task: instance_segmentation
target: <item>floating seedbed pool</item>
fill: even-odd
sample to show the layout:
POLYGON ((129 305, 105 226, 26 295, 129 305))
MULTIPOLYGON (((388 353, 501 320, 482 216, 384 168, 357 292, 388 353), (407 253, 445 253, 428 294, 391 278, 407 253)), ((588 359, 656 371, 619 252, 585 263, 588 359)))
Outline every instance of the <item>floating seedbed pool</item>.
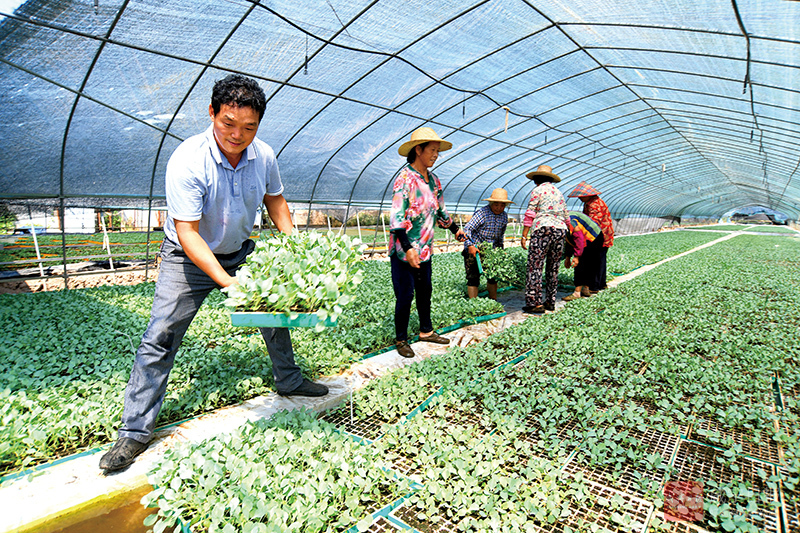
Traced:
MULTIPOLYGON (((467 410, 455 405, 447 405, 443 406, 444 414, 444 419, 451 425, 456 425, 473 430, 475 435, 480 438, 490 433, 494 428, 494 424, 489 421, 488 418, 482 415, 483 409, 481 401, 471 400, 474 409, 467 410)), ((426 410, 423 416, 430 419, 439 417, 440 413, 434 409, 430 410, 426 410)))
POLYGON ((320 416, 320 419, 332 423, 339 429, 355 437, 369 441, 374 441, 384 433, 386 425, 392 423, 378 413, 361 418, 350 415, 349 407, 343 406, 337 409, 329 411, 320 416))
POLYGON ((717 444, 714 440, 707 435, 701 434, 701 430, 709 433, 718 435, 722 440, 730 439, 736 444, 742 446, 742 454, 755 459, 779 465, 780 459, 778 444, 769 438, 769 433, 762 439, 760 444, 756 444, 749 431, 742 429, 726 427, 716 422, 706 420, 702 420, 695 423, 689 436, 691 439, 704 444, 713 445, 717 444))
POLYGON ((571 506, 572 513, 553 524, 540 525, 539 530, 544 533, 562 533, 566 525, 576 531, 587 531, 636 532, 641 533, 645 531, 654 510, 653 504, 632 495, 586 480, 593 502, 578 506, 571 506))
MULTIPOLYGON (((645 410, 650 417, 662 416, 662 412, 652 401, 637 400, 633 400, 633 403, 645 410)), ((687 421, 678 419, 673 414, 670 417, 672 424, 679 430, 680 435, 687 436, 690 430, 690 425, 687 421)))
MULTIPOLYGON (((736 514, 745 514, 747 522, 753 525, 760 531, 771 533, 779 533, 781 529, 779 513, 779 495, 777 490, 769 487, 766 480, 776 475, 778 469, 773 465, 745 457, 727 458, 723 451, 693 441, 681 441, 674 463, 676 480, 704 483, 703 499, 717 504, 730 503, 732 510, 738 506, 743 509, 736 514), (738 486, 742 482, 752 493, 752 497, 735 500, 721 486, 738 486), (713 481, 717 487, 710 485, 708 481, 713 481)), ((704 527, 712 517, 706 515, 704 527)))
POLYGON ((379 517, 366 531, 366 533, 395 533, 398 531, 408 531, 408 528, 397 524, 384 517, 379 517))
MULTIPOLYGON (((665 479, 666 469, 654 466, 649 468, 644 464, 637 465, 627 461, 618 470, 608 465, 588 465, 579 453, 573 455, 565 466, 565 472, 575 475, 581 473, 590 480, 601 485, 605 485, 629 494, 644 497, 656 491, 662 486, 665 479)), ((677 450, 679 443, 679 437, 652 429, 642 432, 631 428, 629 431, 633 437, 639 440, 644 448, 643 453, 658 455, 661 459, 661 464, 665 466, 669 464, 677 450)))

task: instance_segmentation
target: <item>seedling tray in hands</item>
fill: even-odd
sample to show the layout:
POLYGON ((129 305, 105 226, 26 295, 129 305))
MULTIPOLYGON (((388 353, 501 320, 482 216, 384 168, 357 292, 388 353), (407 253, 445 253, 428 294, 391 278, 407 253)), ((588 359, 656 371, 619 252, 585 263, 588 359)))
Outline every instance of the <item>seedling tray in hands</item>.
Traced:
MULTIPOLYGON (((231 323, 233 326, 250 327, 274 327, 281 328, 304 327, 316 327, 320 320, 316 313, 294 313, 290 314, 282 313, 252 312, 231 312, 231 323)), ((336 321, 329 318, 322 322, 325 327, 336 327, 336 321)))

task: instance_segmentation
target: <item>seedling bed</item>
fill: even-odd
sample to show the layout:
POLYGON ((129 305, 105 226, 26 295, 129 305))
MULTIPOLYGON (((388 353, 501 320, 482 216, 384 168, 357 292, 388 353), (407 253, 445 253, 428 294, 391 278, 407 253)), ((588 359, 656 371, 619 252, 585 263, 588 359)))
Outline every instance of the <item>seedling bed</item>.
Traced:
MULTIPOLYGON (((542 533, 561 532, 568 526, 575 531, 585 531, 594 528, 606 528, 601 530, 615 532, 643 532, 653 511, 653 505, 641 499, 591 481, 583 478, 594 502, 571 509, 571 515, 553 524, 539 524, 536 529, 542 533), (611 515, 616 515, 618 521, 612 520, 611 515), (618 507, 612 507, 613 502, 618 502, 618 507)), ((417 510, 409 504, 405 504, 391 512, 392 516, 422 533, 442 533, 459 531, 458 524, 444 517, 449 510, 445 507, 439 507, 440 519, 435 523, 419 518, 417 510)))
POLYGON ((376 414, 363 418, 359 418, 355 416, 351 418, 348 404, 339 408, 323 413, 320 419, 331 423, 341 430, 356 437, 370 441, 374 441, 384 433, 384 426, 391 423, 378 414, 376 414))
MULTIPOLYGON (((662 412, 653 402, 641 400, 635 400, 632 402, 641 407, 651 416, 663 414, 662 412)), ((680 435, 687 436, 690 430, 690 424, 686 422, 681 422, 672 415, 671 419, 675 427, 679 429, 680 435)))
MULTIPOLYGON (((525 439, 532 443, 541 442, 542 427, 537 418, 537 413, 533 413, 524 419, 525 426, 533 431, 525 439)), ((579 424, 574 418, 559 427, 557 431, 556 436, 559 442, 564 441, 567 437, 569 432, 579 430, 579 424)), ((565 448, 565 453, 570 454, 577 446, 569 443, 565 448)))
MULTIPOLYGON (((758 470, 763 468, 768 478, 776 474, 776 466, 745 457, 735 458, 733 463, 739 468, 736 472, 717 461, 718 458, 725 459, 723 451, 696 442, 681 440, 674 463, 675 479, 683 481, 698 481, 704 484, 703 501, 713 501, 717 503, 731 503, 732 509, 736 502, 729 502, 727 496, 710 487, 706 482, 710 480, 723 484, 742 481, 746 482, 755 494, 754 499, 758 510, 746 518, 760 531, 778 533, 782 530, 777 510, 763 503, 758 496, 765 493, 772 502, 778 502, 777 491, 768 487, 758 475, 758 470)), ((702 527, 708 527, 703 522, 702 527)))
POLYGON ((796 406, 800 399, 800 383, 795 383, 795 384, 788 386, 781 384, 781 403, 784 409, 787 409, 796 414, 800 414, 800 409, 789 407, 787 400, 794 400, 796 406))
POLYGON ((707 431, 719 433, 724 440, 727 437, 732 439, 737 444, 742 446, 742 454, 755 459, 779 465, 780 459, 778 445, 767 436, 763 438, 761 444, 755 444, 749 436, 747 431, 733 428, 729 428, 715 422, 706 420, 701 420, 694 424, 690 437, 691 439, 704 444, 718 445, 707 436, 698 433, 699 428, 707 431))
POLYGON ((541 361, 534 365, 530 363, 528 366, 541 373, 547 376, 555 378, 564 378, 569 377, 564 374, 564 369, 563 365, 559 365, 548 359, 541 361))
MULTIPOLYGON (((800 500, 798 498, 796 493, 787 494, 786 490, 782 488, 781 493, 784 526, 787 533, 800 533, 800 500)), ((782 475, 788 475, 787 471, 782 471, 782 475)))
MULTIPOLYGON (((476 406, 474 410, 468 412, 449 405, 444 407, 445 411, 445 420, 451 425, 458 425, 467 428, 474 428, 474 433, 476 437, 481 438, 488 434, 494 429, 493 424, 488 427, 481 415, 483 410, 482 405, 479 401, 475 400, 476 406)), ((434 411, 425 411, 423 416, 430 419, 439 417, 434 411)))
POLYGON ((510 356, 504 359, 499 363, 495 363, 490 367, 489 372, 491 373, 497 371, 497 370, 507 366, 515 366, 519 363, 526 361, 527 356, 523 354, 519 354, 521 355, 510 356))
MULTIPOLYGON (((418 513, 412 505, 404 504, 392 512, 391 515, 412 527, 419 532, 424 533, 445 533, 458 531, 458 525, 443 517, 434 524, 426 520, 422 520, 418 518, 418 513)), ((446 514, 446 509, 440 507, 440 515, 446 514)))
POLYGON ((593 504, 583 505, 573 510, 572 514, 553 524, 539 524, 539 531, 546 533, 559 533, 564 531, 565 526, 571 527, 573 531, 591 531, 595 530, 617 532, 644 532, 653 512, 653 504, 623 492, 583 479, 595 501, 593 504), (609 504, 614 501, 622 502, 620 507, 612 510, 609 504), (627 526, 621 524, 612 520, 611 515, 617 515, 627 526))
POLYGON ((366 531, 369 533, 387 533, 385 532, 394 533, 404 529, 394 524, 388 520, 384 517, 379 517, 366 531))
POLYGON ((800 383, 796 383, 790 387, 787 387, 786 395, 793 398, 796 398, 800 397, 800 383))
POLYGON ((415 463, 407 457, 401 454, 397 454, 397 457, 393 458, 392 463, 392 468, 401 474, 407 477, 414 475, 422 476, 422 471, 417 468, 415 463))
MULTIPOLYGON (((371 500, 365 507, 364 515, 373 515, 384 509, 391 509, 393 502, 399 501, 396 495, 383 491, 381 491, 380 497, 380 501, 371 500)), ((394 506, 399 505, 396 502, 394 506)))
MULTIPOLYGON (((626 462, 620 471, 616 471, 610 466, 596 465, 590 466, 581 460, 580 454, 574 454, 565 467, 565 472, 572 474, 583 472, 584 477, 602 485, 609 486, 621 491, 641 497, 646 496, 646 491, 641 488, 641 480, 647 481, 651 490, 655 490, 663 484, 665 476, 665 469, 647 469, 626 462)), ((678 448, 680 439, 676 436, 650 429, 643 433, 634 429, 630 429, 631 436, 641 441, 646 447, 646 454, 658 454, 662 459, 664 465, 669 464, 678 448)))
POLYGON ((708 533, 708 530, 702 528, 690 522, 680 521, 663 521, 658 529, 650 529, 650 531, 658 531, 658 533, 708 533))

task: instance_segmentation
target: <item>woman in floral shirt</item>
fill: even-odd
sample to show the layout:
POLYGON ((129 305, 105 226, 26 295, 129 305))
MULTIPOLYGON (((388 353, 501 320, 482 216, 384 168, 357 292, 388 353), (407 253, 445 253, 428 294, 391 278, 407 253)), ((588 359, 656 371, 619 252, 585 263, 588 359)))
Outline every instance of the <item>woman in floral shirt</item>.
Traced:
POLYGON ((606 288, 607 268, 607 250, 613 245, 614 233, 613 221, 606 203, 598 196, 599 192, 586 182, 582 181, 569 193, 568 197, 578 197, 584 204, 583 213, 587 215, 600 226, 602 233, 600 237, 602 244, 593 247, 589 256, 584 255, 584 261, 593 265, 594 274, 589 280, 589 294, 594 294, 606 288))
POLYGON ((569 222, 564 196, 553 184, 560 181, 560 177, 553 173, 551 167, 542 164, 536 170, 525 175, 538 185, 532 191, 528 207, 523 220, 522 245, 523 249, 528 248, 527 236, 532 227, 528 257, 528 270, 525 293, 526 304, 523 308, 524 313, 542 313, 546 310, 553 311, 555 307, 558 271, 569 222), (542 303, 542 271, 547 259, 544 278, 546 287, 545 301, 542 303))
POLYGON ((451 149, 452 143, 442 140, 431 128, 423 127, 412 132, 411 140, 402 144, 398 151, 401 156, 406 156, 408 162, 401 170, 394 183, 390 221, 390 232, 389 252, 393 286, 396 299, 395 314, 396 344, 398 353, 404 357, 414 357, 414 353, 408 342, 408 327, 412 301, 416 292, 416 303, 420 324, 420 341, 448 344, 449 340, 433 331, 430 313, 432 288, 431 272, 434 238, 434 223, 451 230, 461 242, 465 237, 445 208, 441 183, 437 177, 429 170, 437 160, 439 152, 451 149))

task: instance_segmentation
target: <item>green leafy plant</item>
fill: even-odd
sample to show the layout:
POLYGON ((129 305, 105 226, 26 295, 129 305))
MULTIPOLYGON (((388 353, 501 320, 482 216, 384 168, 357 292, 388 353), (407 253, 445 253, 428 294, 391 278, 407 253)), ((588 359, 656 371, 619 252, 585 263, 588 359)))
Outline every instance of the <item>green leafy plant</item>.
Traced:
POLYGON ((326 531, 345 531, 354 526, 363 527, 371 522, 371 515, 410 490, 410 482, 393 474, 375 448, 361 445, 334 430, 333 426, 317 420, 312 412, 302 410, 275 414, 271 420, 248 424, 230 433, 198 443, 186 443, 168 451, 149 474, 149 481, 156 488, 142 499, 145 505, 158 507, 159 511, 144 522, 158 533, 179 523, 191 524, 193 533, 243 531, 267 533, 289 531, 319 532, 326 531))
POLYGON ((483 270, 487 278, 493 278, 499 282, 519 286, 524 286, 526 269, 524 258, 521 248, 514 247, 506 248, 496 248, 490 243, 485 242, 479 244, 478 249, 483 270))
MULTIPOLYGON (((322 322, 329 318, 335 321, 342 314, 343 308, 354 301, 357 287, 363 281, 363 274, 357 266, 364 247, 359 240, 329 232, 325 234, 317 232, 294 232, 288 235, 282 234, 257 240, 255 250, 247 258, 246 262, 236 273, 236 283, 222 290, 229 296, 224 303, 229 307, 241 311, 274 312, 292 314, 302 312, 315 312, 322 322)), ((318 325, 318 332, 325 328, 321 321, 318 325)))

